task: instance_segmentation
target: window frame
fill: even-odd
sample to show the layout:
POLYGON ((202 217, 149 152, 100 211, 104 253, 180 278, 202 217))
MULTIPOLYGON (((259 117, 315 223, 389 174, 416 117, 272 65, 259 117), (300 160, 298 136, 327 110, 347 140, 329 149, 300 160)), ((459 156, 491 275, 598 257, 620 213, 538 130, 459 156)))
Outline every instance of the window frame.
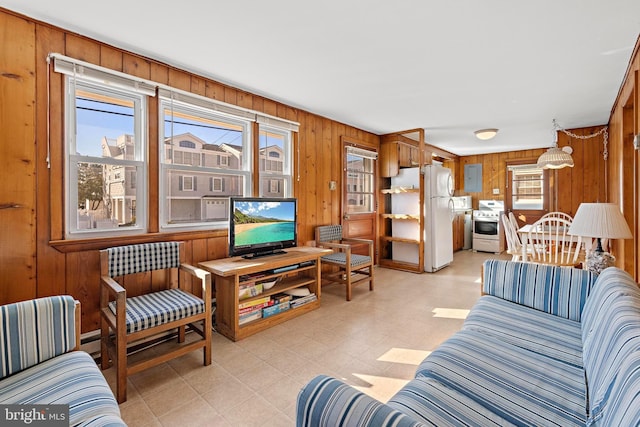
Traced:
POLYGON ((543 215, 549 211, 551 201, 550 198, 550 175, 548 169, 542 169, 542 181, 542 209, 522 209, 520 208, 514 209, 513 202, 513 168, 523 168, 530 165, 532 169, 537 169, 536 164, 536 159, 529 160, 524 160, 510 161, 506 162, 506 181, 505 204, 505 212, 512 212, 525 223, 533 223, 543 215))
MULTIPOLYGON (((184 175, 188 173, 193 174, 194 184, 198 176, 219 177, 223 182, 225 176, 237 177, 241 182, 242 196, 251 196, 251 183, 253 178, 252 163, 252 134, 253 128, 251 120, 222 113, 195 102, 189 102, 188 97, 183 95, 179 101, 166 94, 161 94, 158 98, 158 129, 159 161, 158 215, 160 232, 172 232, 219 229, 228 228, 228 221, 208 221, 203 219, 190 222, 171 222, 170 204, 167 200, 171 198, 169 194, 168 174, 172 172, 184 175), (229 168, 228 156, 220 155, 219 159, 226 158, 226 163, 215 166, 205 166, 200 156, 199 166, 188 165, 183 163, 177 164, 165 162, 169 159, 168 148, 164 142, 173 135, 165 135, 165 111, 178 112, 205 119, 220 121, 242 128, 242 160, 240 169, 233 169, 229 168)), ((201 212, 207 199, 203 196, 200 200, 201 212)), ((226 190, 221 190, 214 193, 220 193, 226 190)), ((175 157, 175 151, 170 157, 175 157)))
MULTIPOLYGON (((293 198, 293 150, 298 141, 299 123, 238 105, 220 101, 216 99, 116 70, 56 53, 49 53, 46 60, 52 62, 52 71, 60 76, 61 88, 60 107, 62 124, 60 162, 51 162, 47 159, 49 166, 62 181, 61 186, 52 184, 50 191, 60 201, 55 204, 59 220, 52 220, 51 244, 58 248, 75 247, 108 238, 118 241, 129 235, 136 235, 135 240, 146 240, 145 234, 152 233, 173 234, 192 230, 210 232, 216 228, 207 223, 201 227, 191 227, 163 228, 160 209, 162 180, 160 159, 167 154, 148 138, 164 134, 164 120, 159 100, 161 96, 179 101, 187 100, 187 104, 202 107, 223 117, 248 122, 245 133, 249 144, 244 144, 242 153, 232 146, 222 148, 229 153, 220 162, 222 191, 239 192, 235 189, 241 186, 243 195, 255 197, 260 192, 259 133, 260 126, 267 126, 288 132, 287 172, 289 176, 286 195, 293 198), (117 227, 95 231, 84 229, 78 230, 78 221, 87 221, 77 215, 70 220, 71 214, 78 211, 78 192, 83 190, 78 185, 78 166, 71 166, 70 160, 72 151, 68 139, 76 125, 76 94, 67 81, 78 82, 116 92, 120 96, 140 98, 140 109, 135 105, 135 151, 141 150, 142 156, 135 157, 133 170, 124 169, 126 191, 135 190, 135 196, 125 194, 126 203, 116 205, 126 216, 109 214, 120 221, 128 221, 135 215, 135 226, 117 227), (237 155, 243 157, 243 180, 234 178, 233 167, 237 155), (72 220, 76 233, 70 233, 72 220)), ((91 151, 92 156, 83 159, 99 164, 119 164, 122 160, 107 156, 98 158, 97 152, 91 151)), ((210 164, 210 159, 203 154, 199 161, 201 165, 210 164)), ((49 114, 58 109, 49 104, 49 114)), ((217 199, 225 199, 225 195, 213 195, 217 199)), ((224 220, 222 228, 226 228, 229 224, 224 220)), ((47 140, 47 152, 52 142, 47 140)), ((129 148, 131 141, 124 141, 129 148)), ((116 200, 121 193, 114 193, 116 200)), ((296 180, 300 179, 299 170, 296 180)), ((129 135, 129 128, 124 132, 129 135)))
MULTIPOLYGON (((146 94, 98 82, 92 79, 66 73, 64 80, 65 93, 64 114, 64 154, 65 162, 64 177, 65 199, 65 239, 74 240, 92 238, 122 236, 143 234, 148 231, 147 211, 148 189, 147 173, 148 143, 148 100, 146 94), (78 167, 80 163, 96 164, 129 167, 135 168, 135 187, 136 224, 132 226, 105 229, 97 228, 82 229, 78 227, 78 167), (77 124, 76 109, 77 89, 101 96, 113 97, 133 102, 134 118, 134 160, 108 158, 77 154, 77 124)), ((125 169, 121 172, 126 177, 127 173, 132 172, 125 169)))
POLYGON ((274 179, 282 181, 283 189, 281 190, 283 198, 293 197, 293 135, 291 130, 282 128, 271 124, 262 123, 258 123, 258 148, 257 152, 258 160, 258 170, 256 171, 258 175, 258 197, 274 197, 273 193, 265 194, 264 190, 270 190, 273 186, 272 182, 274 179), (283 138, 282 155, 275 160, 269 155, 268 149, 269 145, 262 147, 260 144, 260 138, 263 132, 276 134, 283 138), (282 171, 267 170, 267 164, 275 161, 282 164, 282 171), (264 159, 262 159, 261 153, 263 149, 265 150, 264 159), (264 168, 261 169, 260 164, 264 160, 264 168))

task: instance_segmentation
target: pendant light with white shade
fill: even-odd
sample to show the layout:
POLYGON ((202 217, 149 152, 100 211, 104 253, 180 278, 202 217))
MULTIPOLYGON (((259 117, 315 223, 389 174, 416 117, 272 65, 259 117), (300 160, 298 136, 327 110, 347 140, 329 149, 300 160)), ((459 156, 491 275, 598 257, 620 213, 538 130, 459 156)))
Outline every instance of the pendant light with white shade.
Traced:
POLYGON ((557 145, 557 131, 559 128, 555 119, 554 118, 553 123, 554 146, 550 148, 538 158, 537 167, 544 169, 560 169, 566 167, 574 167, 574 162, 571 156, 572 148, 568 146, 561 149, 557 145))

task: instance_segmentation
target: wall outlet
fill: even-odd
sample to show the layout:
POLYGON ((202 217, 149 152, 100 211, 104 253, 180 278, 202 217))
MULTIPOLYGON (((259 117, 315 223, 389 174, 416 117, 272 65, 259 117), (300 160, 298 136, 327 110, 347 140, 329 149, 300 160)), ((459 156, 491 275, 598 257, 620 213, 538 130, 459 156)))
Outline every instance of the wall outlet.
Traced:
POLYGON ((329 184, 329 189, 332 190, 336 190, 337 186, 337 185, 336 181, 330 181, 329 184))
POLYGON ((493 188, 492 192, 494 196, 495 195, 499 195, 500 193, 499 188, 493 188))

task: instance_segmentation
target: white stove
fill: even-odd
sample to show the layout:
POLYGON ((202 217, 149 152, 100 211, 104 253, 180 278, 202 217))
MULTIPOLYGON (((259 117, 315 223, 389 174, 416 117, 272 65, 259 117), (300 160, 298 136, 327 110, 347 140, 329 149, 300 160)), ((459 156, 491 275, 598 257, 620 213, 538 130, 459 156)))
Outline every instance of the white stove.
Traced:
POLYGON ((504 251, 504 231, 502 226, 500 217, 504 210, 504 204, 502 201, 490 200, 479 200, 479 209, 473 211, 473 229, 472 238, 474 251, 491 252, 498 254, 504 251))

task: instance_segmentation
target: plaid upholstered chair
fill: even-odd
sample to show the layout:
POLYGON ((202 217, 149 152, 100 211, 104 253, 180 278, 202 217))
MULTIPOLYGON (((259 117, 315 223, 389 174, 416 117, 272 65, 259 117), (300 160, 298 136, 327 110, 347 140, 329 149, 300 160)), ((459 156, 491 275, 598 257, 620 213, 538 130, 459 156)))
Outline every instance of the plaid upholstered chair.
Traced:
POLYGON ((316 239, 316 246, 332 249, 333 253, 321 257, 321 263, 338 267, 339 270, 321 274, 323 281, 340 283, 346 286, 346 298, 349 302, 352 297, 352 287, 358 284, 365 282, 369 282, 369 290, 372 291, 374 286, 374 269, 373 240, 354 238, 342 238, 342 225, 317 226, 315 235, 316 239), (353 253, 353 247, 359 245, 366 246, 367 255, 353 253))
POLYGON ((210 273, 184 263, 184 242, 160 242, 116 247, 100 251, 101 263, 101 293, 100 300, 101 322, 101 361, 103 370, 110 366, 109 349, 115 350, 112 357, 117 373, 117 399, 120 404, 126 400, 127 376, 201 348, 204 354, 204 365, 211 364, 211 335, 212 325, 210 273), (150 350, 152 357, 142 358, 134 363, 128 361, 127 348, 130 344, 156 335, 167 336, 173 330, 177 331, 177 344, 163 353, 150 350), (186 326, 198 333, 201 339, 185 341, 186 326), (133 295, 128 295, 127 287, 133 295))

